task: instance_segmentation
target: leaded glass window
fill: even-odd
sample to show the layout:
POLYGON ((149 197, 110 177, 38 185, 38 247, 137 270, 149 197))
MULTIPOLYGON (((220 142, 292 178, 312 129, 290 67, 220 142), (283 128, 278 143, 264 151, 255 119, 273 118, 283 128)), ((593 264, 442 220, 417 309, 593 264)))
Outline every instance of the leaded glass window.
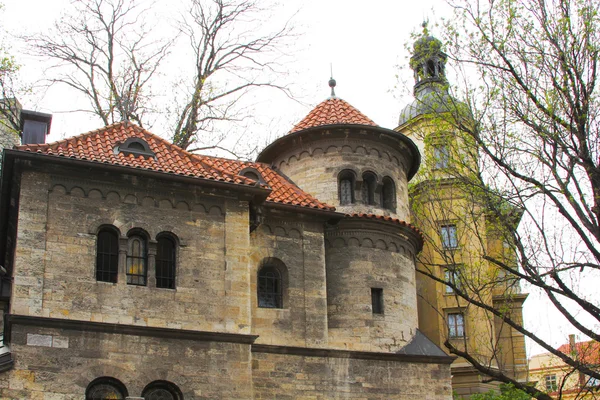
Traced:
POLYGON ((127 284, 146 286, 147 276, 147 252, 146 239, 140 235, 134 234, 129 237, 127 257, 127 284))
POLYGON ((261 268, 258 274, 258 306, 265 308, 283 308, 282 289, 282 278, 280 273, 277 268, 270 266, 266 266, 261 268))

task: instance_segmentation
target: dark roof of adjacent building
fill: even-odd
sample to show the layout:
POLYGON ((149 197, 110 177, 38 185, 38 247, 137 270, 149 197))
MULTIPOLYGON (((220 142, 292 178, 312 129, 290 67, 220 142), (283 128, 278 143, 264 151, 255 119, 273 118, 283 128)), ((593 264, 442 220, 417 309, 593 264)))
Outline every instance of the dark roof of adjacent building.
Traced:
POLYGON ((193 154, 132 123, 121 122, 70 138, 47 144, 30 144, 17 147, 19 151, 30 152, 49 156, 75 159, 100 164, 120 166, 153 171, 168 174, 222 182, 251 187, 261 186, 271 191, 267 198, 270 202, 334 212, 334 207, 321 202, 272 170, 268 165, 193 154), (140 139, 147 143, 151 155, 135 154, 118 150, 130 138, 140 139), (250 167, 256 169, 262 177, 264 184, 238 174, 244 169, 250 167))

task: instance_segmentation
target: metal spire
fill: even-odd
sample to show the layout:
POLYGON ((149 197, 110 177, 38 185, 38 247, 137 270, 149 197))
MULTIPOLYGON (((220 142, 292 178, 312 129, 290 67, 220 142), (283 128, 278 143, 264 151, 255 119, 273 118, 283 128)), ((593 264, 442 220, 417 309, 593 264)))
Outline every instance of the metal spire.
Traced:
POLYGON ((328 83, 330 88, 331 88, 331 97, 336 97, 334 89, 336 85, 336 82, 334 78, 333 79, 332 64, 330 64, 330 69, 331 75, 330 79, 328 83))

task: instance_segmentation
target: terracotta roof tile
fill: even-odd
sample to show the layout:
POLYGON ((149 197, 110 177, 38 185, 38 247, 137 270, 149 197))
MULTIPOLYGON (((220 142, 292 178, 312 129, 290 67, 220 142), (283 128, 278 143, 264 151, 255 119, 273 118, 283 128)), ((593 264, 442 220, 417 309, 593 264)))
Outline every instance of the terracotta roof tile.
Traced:
POLYGON ((265 164, 246 162, 192 154, 132 123, 118 123, 77 136, 52 143, 45 144, 17 146, 17 150, 48 155, 149 170, 171 174, 193 177, 256 187, 257 181, 239 175, 240 170, 252 166, 262 174, 265 184, 258 185, 273 189, 266 201, 305 207, 333 211, 335 208, 319 201, 288 181, 265 164), (116 147, 132 137, 139 138, 146 142, 156 157, 137 156, 115 151, 116 147))
POLYGON ((332 97, 324 101, 315 107, 308 115, 292 128, 291 133, 314 127, 320 126, 340 124, 356 124, 361 125, 378 126, 374 122, 351 105, 345 101, 336 97, 332 97))
MULTIPOLYGON (((592 340, 589 341, 579 342, 578 341, 575 345, 576 350, 578 359, 582 362, 588 365, 600 366, 600 343, 592 340)), ((571 354, 571 347, 569 343, 560 346, 557 350, 565 354, 571 354)))
POLYGON ((346 218, 355 218, 372 219, 390 222, 395 223, 399 225, 408 227, 414 231, 424 240, 424 237, 421 231, 413 225, 405 221, 400 220, 396 218, 394 218, 387 216, 371 214, 359 213, 353 213, 351 214, 346 214, 346 218))
POLYGON ((290 205, 300 206, 305 207, 323 210, 334 211, 335 207, 329 205, 321 202, 309 194, 303 191, 271 168, 267 165, 262 163, 247 162, 210 157, 203 156, 209 158, 214 165, 220 168, 226 169, 238 174, 245 168, 252 168, 259 172, 267 186, 272 189, 272 193, 268 196, 267 201, 290 205))

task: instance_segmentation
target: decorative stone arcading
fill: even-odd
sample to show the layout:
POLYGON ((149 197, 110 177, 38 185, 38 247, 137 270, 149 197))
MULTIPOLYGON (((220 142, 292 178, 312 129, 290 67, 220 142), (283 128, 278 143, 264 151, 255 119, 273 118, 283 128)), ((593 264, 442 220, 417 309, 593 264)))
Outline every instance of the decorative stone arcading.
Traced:
POLYGON ((199 211, 211 215, 224 217, 224 211, 221 205, 209 201, 197 202, 191 199, 182 200, 180 195, 175 196, 171 193, 158 191, 146 192, 133 192, 124 187, 120 186, 107 184, 83 185, 80 180, 74 180, 70 183, 66 178, 59 181, 53 180, 50 191, 51 194, 59 194, 77 197, 95 199, 102 199, 116 204, 120 203, 165 209, 173 209, 187 211, 199 211))

